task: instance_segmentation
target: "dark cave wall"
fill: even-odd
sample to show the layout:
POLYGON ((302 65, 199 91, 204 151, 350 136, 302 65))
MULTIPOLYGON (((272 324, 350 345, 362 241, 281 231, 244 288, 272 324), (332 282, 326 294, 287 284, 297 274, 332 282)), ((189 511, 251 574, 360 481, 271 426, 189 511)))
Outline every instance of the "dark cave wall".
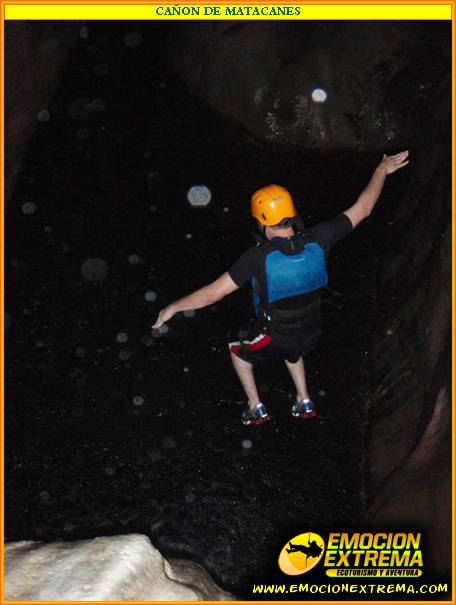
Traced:
POLYGON ((425 46, 432 54, 435 32, 425 25, 417 23, 398 24, 393 22, 306 22, 304 28, 302 24, 276 23, 220 22, 216 23, 178 24, 170 37, 169 51, 173 67, 193 93, 230 119, 239 122, 257 139, 284 147, 298 145, 308 149, 324 150, 339 149, 381 150, 395 149, 414 129, 413 108, 423 102, 433 81, 439 77, 439 62, 435 60, 432 70, 426 71, 421 58, 425 46), (312 101, 311 92, 319 86, 328 92, 327 102, 318 104, 312 101))
MULTIPOLYGON (((372 502, 366 521, 386 525, 393 523, 419 524, 433 534, 433 568, 444 573, 450 559, 450 430, 451 390, 449 384, 451 353, 451 210, 450 133, 451 127, 450 84, 441 77, 447 66, 433 36, 417 25, 401 35, 395 25, 370 24, 361 28, 352 24, 310 24, 304 38, 296 25, 237 23, 178 24, 169 38, 170 59, 190 90, 230 119, 242 123, 254 139, 286 148, 296 146, 319 150, 348 149, 385 151, 408 145, 412 152, 409 185, 398 200, 387 242, 380 251, 377 268, 377 320, 370 353, 372 375, 368 453, 372 502), (318 106, 309 101, 309 92, 318 85, 328 90, 328 102, 318 106), (434 57, 432 74, 421 64, 423 35, 434 57), (328 29, 330 44, 322 49, 317 36, 320 29, 328 29), (354 42, 350 50, 342 50, 344 35, 354 42), (403 106, 404 89, 410 91, 403 106)), ((66 57, 79 32, 81 23, 29 23, 11 22, 6 24, 5 173, 7 200, 11 197, 12 189, 40 110, 49 108, 66 57)))
POLYGON ((447 339, 451 329, 451 85, 448 80, 437 88, 421 118, 421 124, 426 126, 418 130, 411 162, 408 188, 398 202, 387 244, 379 260, 378 278, 377 317, 371 352, 371 361, 374 390, 371 410, 371 469, 373 485, 377 485, 399 464, 415 445, 426 424, 430 419, 438 391, 447 385, 442 383, 441 370, 447 351, 447 339), (391 359, 396 361, 391 368, 391 359))
POLYGON ((9 21, 5 23, 5 39, 4 43, 5 61, 5 97, 4 101, 5 137, 5 197, 6 203, 10 202, 16 176, 20 172, 26 149, 36 127, 38 113, 43 110, 49 110, 49 104, 56 89, 66 58, 80 31, 81 22, 67 22, 43 21, 37 22, 9 21))
POLYGON ((424 530, 431 547, 427 563, 437 574, 449 574, 451 561, 451 406, 451 285, 452 271, 451 192, 451 82, 447 79, 436 89, 427 109, 422 114, 411 165, 409 186, 398 203, 388 243, 379 260, 378 277, 377 318, 370 354, 373 396, 370 406, 369 438, 370 480, 372 493, 376 494, 365 519, 370 525, 403 527, 414 526, 424 530))

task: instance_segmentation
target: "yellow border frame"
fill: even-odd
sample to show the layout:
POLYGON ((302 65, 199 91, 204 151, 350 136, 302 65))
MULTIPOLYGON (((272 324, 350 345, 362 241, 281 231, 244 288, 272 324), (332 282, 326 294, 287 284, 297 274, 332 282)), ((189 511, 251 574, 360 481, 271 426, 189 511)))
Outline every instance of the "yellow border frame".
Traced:
MULTIPOLYGON (((189 6, 226 5, 264 6, 282 4, 284 0, 265 0, 261 5, 253 0, 233 0, 228 3, 221 0, 177 0, 173 1, 137 0, 131 3, 109 0, 71 2, 63 0, 49 0, 45 2, 34 0, 27 2, 19 0, 0 0, 0 9, 1 97, 2 110, 4 103, 4 68, 3 57, 5 20, 17 19, 56 20, 119 20, 203 20, 174 17, 166 18, 159 17, 154 9, 158 6, 173 5, 189 6)), ((455 116, 456 80, 454 76, 455 66, 455 0, 443 1, 424 0, 380 1, 353 0, 349 2, 317 0, 306 2, 302 0, 291 0, 286 6, 300 5, 306 12, 295 20, 367 20, 444 19, 453 21, 452 37, 453 104, 452 111, 453 128, 452 135, 453 161, 455 157, 455 116)), ((5 310, 4 303, 4 189, 2 186, 0 196, 1 207, 0 224, 0 273, 1 277, 0 292, 0 346, 0 377, 1 381, 0 400, 0 439, 2 446, 0 457, 0 480, 2 493, 4 484, 4 456, 3 452, 4 432, 4 338, 3 320, 5 310)), ((0 500, 0 604, 15 602, 3 600, 4 506, 0 500)), ((456 284, 453 261, 452 282, 452 342, 453 364, 455 357, 455 308, 456 284)), ((0 181, 4 184, 4 111, 1 117, 0 181)), ((453 260, 456 256, 455 235, 455 176, 453 170, 452 179, 453 213, 452 220, 452 242, 453 260)), ((453 565, 456 566, 455 549, 455 481, 453 481, 452 491, 453 529, 452 541, 453 565)), ((346 601, 330 600, 330 604, 351 605, 394 603, 388 600, 368 601, 346 601)), ((455 574, 453 568, 453 597, 451 601, 430 601, 401 601, 402 604, 438 603, 442 605, 453 605, 455 596, 455 574)), ((453 471, 455 456, 455 425, 453 419, 452 436, 453 471)), ((452 381, 452 405, 454 401, 456 380, 453 370, 452 381)), ((21 605, 28 603, 57 603, 57 601, 20 601, 21 605)), ((314 604, 322 600, 307 601, 290 601, 295 604, 314 604)), ((280 601, 256 601, 260 603, 276 603, 280 601)), ((108 601, 114 605, 124 601, 108 601)), ((87 603, 84 601, 67 601, 73 603, 87 603)), ((152 603, 149 601, 136 601, 136 603, 152 603)), ((215 20, 213 16, 207 16, 207 20, 215 20)), ((239 603, 249 603, 252 601, 235 601, 239 603)), ((170 602, 152 601, 157 604, 170 602)), ((257 21, 269 18, 257 17, 257 21)), ((219 19, 230 19, 222 15, 219 19)), ((276 16, 270 20, 279 20, 276 16)), ((91 601, 98 604, 103 601, 91 601)))
MULTIPOLYGON (((168 2, 136 2, 128 3, 115 1, 108 2, 53 2, 33 3, 4 1, 4 20, 16 19, 53 20, 78 20, 82 19, 93 20, 172 20, 183 19, 183 17, 167 17, 159 14, 159 9, 172 3, 168 2)), ((281 17, 280 20, 292 19, 297 20, 376 20, 389 19, 406 20, 410 19, 419 20, 443 20, 452 18, 452 5, 445 3, 404 2, 398 3, 359 3, 355 2, 345 3, 304 3, 294 0, 287 5, 300 5, 303 15, 295 17, 281 17)), ((260 7, 281 3, 268 0, 261 3, 237 0, 233 2, 226 2, 205 0, 188 2, 180 0, 174 4, 205 7, 203 6, 219 5, 223 11, 219 19, 234 19, 223 14, 224 7, 235 4, 252 5, 260 7)), ((201 15, 196 18, 189 17, 184 20, 215 20, 213 15, 201 15)), ((249 20, 277 20, 276 16, 268 17, 249 17, 249 20)), ((241 16, 236 19, 246 19, 241 16)))

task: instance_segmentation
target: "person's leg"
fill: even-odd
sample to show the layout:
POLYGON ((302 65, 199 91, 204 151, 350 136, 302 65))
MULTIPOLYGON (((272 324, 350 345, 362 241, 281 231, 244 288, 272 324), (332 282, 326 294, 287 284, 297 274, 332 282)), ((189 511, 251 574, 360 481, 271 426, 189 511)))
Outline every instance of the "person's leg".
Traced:
POLYGON ((305 370, 304 364, 302 356, 301 356, 296 363, 291 363, 288 361, 285 362, 290 374, 294 384, 296 388, 296 400, 300 401, 304 399, 309 399, 309 395, 307 389, 305 370))
POLYGON ((236 372, 247 396, 249 406, 253 411, 260 401, 254 377, 252 364, 249 363, 243 360, 235 354, 231 352, 231 358, 236 372))

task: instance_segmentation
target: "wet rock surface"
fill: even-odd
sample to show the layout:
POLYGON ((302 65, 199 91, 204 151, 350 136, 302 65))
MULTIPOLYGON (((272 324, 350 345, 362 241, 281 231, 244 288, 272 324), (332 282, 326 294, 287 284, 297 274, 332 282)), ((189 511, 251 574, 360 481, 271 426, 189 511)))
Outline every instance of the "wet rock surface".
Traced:
POLYGON ((171 59, 176 71, 194 93, 223 115, 241 124, 255 137, 282 147, 300 146, 306 149, 331 149, 390 150, 415 137, 417 118, 420 110, 426 107, 430 94, 449 67, 450 48, 449 23, 391 22, 335 22, 280 23, 231 22, 180 24, 172 33, 169 44, 171 59))
MULTIPOLYGON (((437 493, 439 510, 445 515, 449 464, 447 399, 443 398, 438 435, 429 440, 425 428, 433 413, 436 397, 448 380, 449 351, 447 282, 450 253, 448 190, 447 139, 448 85, 433 86, 447 67, 441 53, 448 39, 425 46, 406 46, 422 60, 376 71, 375 81, 392 101, 397 121, 378 125, 380 153, 399 142, 411 149, 413 171, 391 176, 373 216, 351 236, 336 246, 330 258, 330 284, 323 301, 324 333, 319 349, 307 359, 309 384, 320 416, 301 424, 289 416, 291 385, 284 367, 264 366, 257 374, 262 396, 275 420, 262 427, 244 428, 239 421, 243 398, 226 349, 226 333, 250 315, 248 292, 238 293, 212 307, 176 317, 161 332, 151 332, 150 325, 163 305, 209 282, 226 270, 252 242, 248 220, 249 194, 266 182, 278 182, 290 188, 308 225, 332 217, 355 200, 379 158, 378 154, 306 152, 300 136, 308 132, 286 99, 257 98, 274 109, 284 129, 274 140, 221 119, 191 95, 171 71, 164 51, 170 27, 150 23, 96 24, 83 26, 58 91, 49 107, 40 107, 36 131, 18 178, 14 202, 6 223, 6 423, 6 540, 70 540, 136 532, 147 535, 165 556, 192 559, 203 564, 221 586, 248 599, 251 582, 275 578, 277 554, 287 539, 308 529, 358 528, 366 500, 365 424, 369 418, 368 445, 371 489, 383 481, 423 437, 424 443, 404 466, 406 482, 398 471, 370 514, 385 524, 405 511, 410 520, 433 528, 428 504, 437 493), (439 468, 437 482, 424 481, 432 464, 439 468), (425 392, 419 385, 423 375, 430 386, 425 392)), ((271 83, 286 91, 296 43, 287 48, 290 71, 271 83)), ((346 132, 347 147, 370 148, 361 128, 353 138, 346 132)), ((438 522, 436 543, 444 544, 448 524, 438 522)), ((339 145, 321 131, 319 140, 325 149, 339 145)), ((227 34, 226 41, 243 35, 242 27, 227 34)), ((445 570, 445 556, 438 556, 440 570, 445 570)))
POLYGON ((386 220, 385 244, 379 251, 378 276, 378 296, 376 302, 376 317, 371 356, 373 391, 371 426, 371 469, 373 485, 378 485, 397 467, 417 444, 431 418, 438 391, 448 384, 450 359, 451 307, 451 165, 449 150, 451 146, 449 129, 451 106, 450 82, 445 78, 433 92, 431 102, 422 115, 421 122, 430 125, 425 129, 418 129, 416 137, 416 150, 410 170, 410 179, 397 206, 386 220), (391 356, 399 361, 391 368, 391 356))
POLYGON ((243 397, 231 366, 225 340, 229 329, 245 320, 251 311, 246 291, 209 308, 171 320, 166 333, 152 333, 149 326, 162 306, 217 277, 253 242, 248 229, 248 195, 260 184, 276 180, 287 185, 302 204, 303 219, 310 224, 331 217, 353 200, 374 166, 375 158, 281 155, 248 144, 242 134, 206 112, 165 69, 163 58, 153 67, 136 68, 161 40, 143 37, 142 44, 133 48, 123 41, 130 29, 94 25, 70 55, 68 70, 55 99, 53 120, 39 124, 17 186, 15 207, 7 222, 7 307, 12 316, 7 351, 6 540, 71 540, 134 532, 147 534, 164 555, 198 560, 228 591, 247 596, 252 582, 275 572, 277 553, 288 538, 309 528, 346 527, 357 523, 363 508, 363 435, 365 404, 363 364, 369 332, 369 298, 373 287, 371 271, 371 228, 368 224, 336 247, 330 261, 331 282, 323 303, 325 330, 321 345, 307 360, 309 382, 320 416, 307 422, 298 422, 289 415, 291 384, 284 365, 258 369, 258 383, 275 421, 261 427, 244 428, 239 421, 243 397), (208 208, 192 208, 185 197, 190 186, 205 184, 213 194, 208 208), (103 112, 67 113, 79 98, 105 100, 103 112), (88 259, 103 260, 103 280, 85 280, 80 269, 88 259), (22 213, 24 202, 36 203, 34 214, 22 213), (78 136, 83 127, 89 136, 78 136))
POLYGON ((448 529, 451 525, 451 395, 451 277, 452 266, 451 213, 452 197, 451 192, 450 125, 451 97, 449 79, 445 78, 435 90, 420 120, 428 128, 418 128, 416 138, 416 151, 410 171, 410 180, 388 222, 392 226, 379 253, 374 329, 370 351, 372 397, 369 414, 368 456, 370 461, 370 504, 367 521, 381 528, 387 520, 395 527, 407 522, 422 529, 430 545, 427 566, 437 577, 450 577, 452 538, 448 529))
POLYGON ((8 204, 12 195, 15 181, 22 168, 22 163, 26 150, 37 124, 49 121, 52 113, 51 99, 55 92, 69 51, 74 44, 79 32, 81 22, 71 21, 67 22, 41 21, 38 26, 36 22, 12 20, 5 24, 5 79, 7 83, 5 90, 5 140, 14 140, 14 145, 5 146, 5 199, 8 204))
POLYGON ((194 562, 175 559, 168 562, 144 535, 132 534, 109 537, 105 536, 89 540, 44 543, 28 541, 10 543, 5 546, 5 596, 10 601, 164 601, 233 600, 233 596, 219 588, 202 567, 194 562))

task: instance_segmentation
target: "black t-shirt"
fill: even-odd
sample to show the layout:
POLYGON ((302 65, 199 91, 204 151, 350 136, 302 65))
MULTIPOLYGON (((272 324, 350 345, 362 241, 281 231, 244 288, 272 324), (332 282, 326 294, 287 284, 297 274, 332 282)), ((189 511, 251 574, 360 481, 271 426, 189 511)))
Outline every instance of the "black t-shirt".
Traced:
POLYGON ((292 255, 301 252, 305 244, 314 241, 319 244, 327 256, 335 243, 349 234, 354 229, 350 220, 345 214, 341 214, 332 219, 319 223, 303 232, 288 238, 275 238, 270 242, 250 248, 240 256, 228 272, 233 281, 241 288, 247 281, 256 278, 261 289, 265 287, 264 270, 264 258, 277 245, 283 254, 292 255))
POLYGON ((320 305, 322 291, 327 282, 326 259, 333 245, 352 231, 353 227, 349 218, 342 214, 331 220, 320 223, 286 238, 278 237, 251 248, 241 255, 228 272, 235 283, 240 287, 250 280, 252 285, 253 303, 258 329, 271 335, 276 344, 297 348, 306 353, 317 343, 321 331, 320 324, 320 305))

